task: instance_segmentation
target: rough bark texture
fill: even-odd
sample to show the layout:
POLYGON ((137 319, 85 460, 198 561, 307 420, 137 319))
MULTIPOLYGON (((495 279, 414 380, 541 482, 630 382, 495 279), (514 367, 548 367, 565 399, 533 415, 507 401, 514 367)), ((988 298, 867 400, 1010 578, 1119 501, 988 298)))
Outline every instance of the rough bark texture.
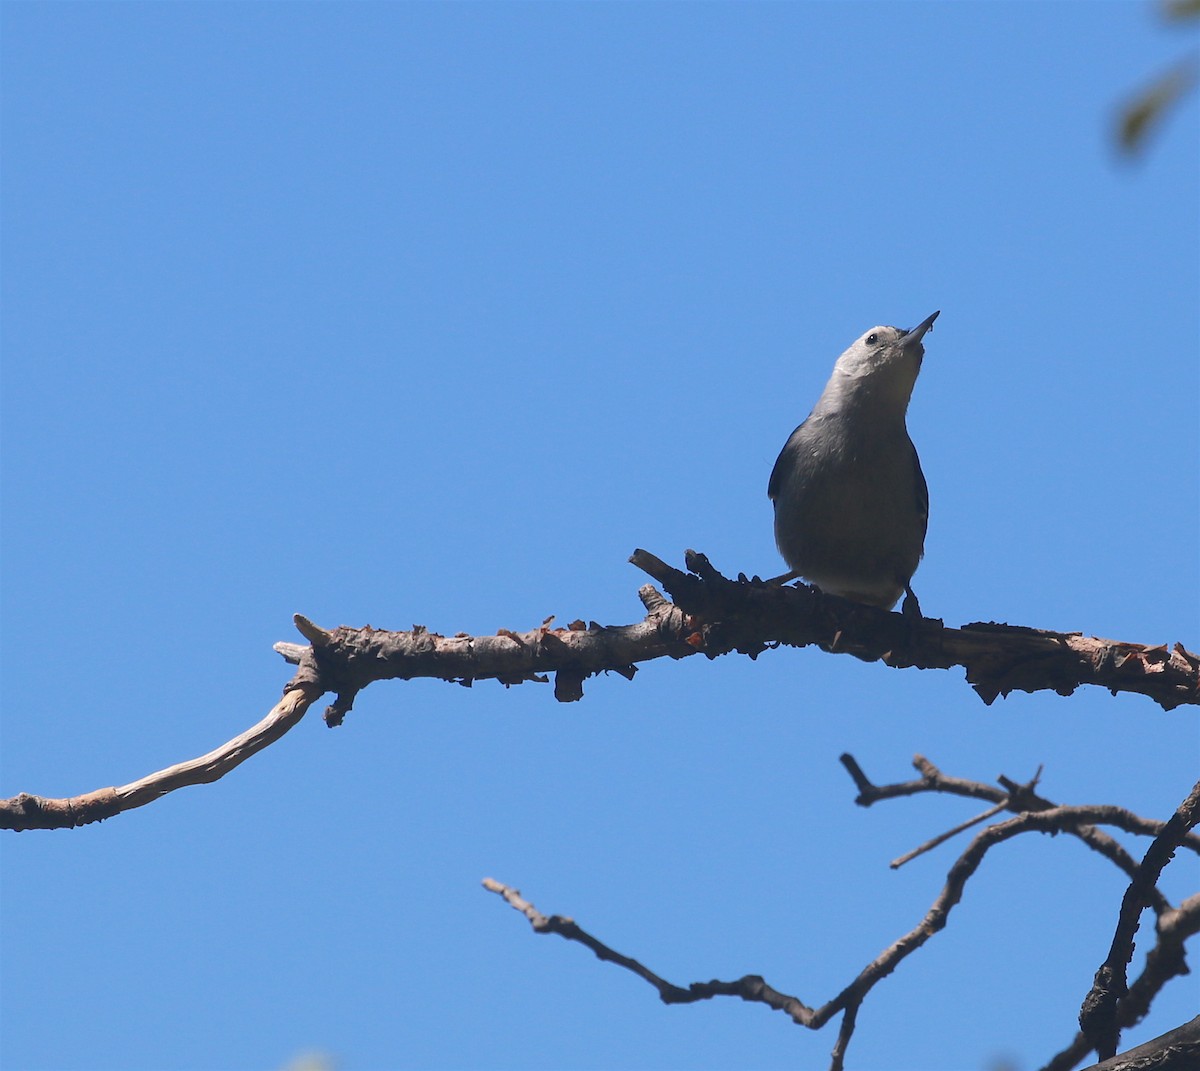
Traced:
MULTIPOLYGON (((468 685, 486 678, 508 684, 555 679, 555 697, 563 702, 581 699, 586 677, 611 670, 631 679, 639 661, 704 653, 709 659, 735 652, 753 657, 780 646, 813 646, 898 668, 943 669, 964 666, 967 679, 986 704, 1013 691, 1051 690, 1067 696, 1084 683, 1147 695, 1165 709, 1200 702, 1200 657, 1177 644, 1152 646, 1006 624, 976 622, 953 628, 936 619, 908 617, 823 594, 808 586, 783 586, 744 577, 732 581, 715 570, 703 555, 688 552, 689 573, 674 568, 641 549, 630 560, 661 583, 675 602, 669 602, 650 584, 638 592, 649 613, 642 622, 614 627, 576 621, 564 628, 551 627, 553 617, 525 633, 502 630, 490 636, 444 636, 419 626, 404 632, 342 627, 327 631, 298 616, 297 626, 309 641, 325 686, 339 697, 325 714, 330 724, 340 723, 360 689, 376 680, 433 677, 468 685)), ((308 647, 277 643, 276 650, 295 661, 308 647)))
POLYGON ((615 627, 577 621, 556 629, 551 618, 524 633, 502 629, 492 636, 440 635, 418 625, 407 631, 341 627, 327 631, 298 614, 293 621, 309 644, 278 643, 275 650, 299 667, 278 705, 257 725, 213 751, 120 787, 100 789, 67 799, 48 799, 24 793, 0 802, 0 829, 68 828, 101 820, 147 803, 178 787, 214 781, 289 730, 321 695, 330 691, 337 697, 324 713, 328 725, 340 724, 361 689, 377 680, 431 677, 470 686, 477 680, 494 679, 506 685, 554 680, 554 697, 563 702, 580 700, 587 677, 610 671, 632 680, 640 661, 703 654, 711 659, 734 651, 753 657, 778 646, 812 646, 899 668, 945 669, 962 665, 970 683, 987 704, 1014 690, 1052 690, 1067 696, 1083 683, 1146 695, 1166 709, 1200 702, 1200 657, 1180 647, 1154 646, 981 621, 952 629, 939 620, 894 613, 828 596, 804 585, 784 586, 742 576, 735 580, 722 576, 702 554, 686 553, 687 573, 669 566, 647 551, 636 550, 630 560, 662 585, 674 602, 647 583, 637 592, 647 612, 643 621, 615 627))
POLYGON ((1196 1071, 1200 1066, 1200 1015, 1192 1020, 1152 1040, 1125 1052, 1083 1069, 1083 1071, 1196 1071))

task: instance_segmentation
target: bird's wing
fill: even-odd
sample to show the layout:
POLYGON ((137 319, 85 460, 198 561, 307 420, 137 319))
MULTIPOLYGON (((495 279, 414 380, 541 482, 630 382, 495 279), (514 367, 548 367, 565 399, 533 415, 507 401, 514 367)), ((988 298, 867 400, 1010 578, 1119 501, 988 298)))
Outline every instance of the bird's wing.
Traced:
POLYGON ((929 508, 928 486, 921 467, 917 452, 910 440, 910 447, 915 478, 916 503, 921 522, 922 542, 927 531, 929 508))
POLYGON ((795 429, 786 442, 775 463, 768 482, 767 495, 773 502, 777 497, 780 491, 783 478, 782 463, 789 446, 795 437, 808 421, 805 421, 795 429))

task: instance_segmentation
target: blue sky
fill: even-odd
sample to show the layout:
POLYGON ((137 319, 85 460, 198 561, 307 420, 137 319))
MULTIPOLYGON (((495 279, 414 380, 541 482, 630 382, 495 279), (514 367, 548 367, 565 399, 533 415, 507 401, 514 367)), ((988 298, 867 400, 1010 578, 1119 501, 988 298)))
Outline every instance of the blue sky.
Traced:
MULTIPOLYGON (((815 400, 839 351, 873 324, 909 325, 941 309, 909 416, 932 498, 929 539, 915 585, 926 611, 952 624, 989 619, 1146 642, 1200 643, 1200 342, 1195 94, 1168 119, 1139 163, 1118 160, 1109 136, 1116 104, 1195 45, 1195 34, 1160 26, 1149 4, 5 4, 3 8, 2 793, 65 796, 125 782, 212 748, 261 718, 290 674, 271 649, 300 611, 319 623, 479 632, 533 627, 549 614, 618 624, 641 618, 629 553, 640 545, 675 563, 694 546, 728 574, 780 572, 765 486, 778 449, 815 400)), ((335 732, 314 717, 226 778, 86 829, 3 837, 3 1068, 33 1071, 276 1069, 309 1050, 361 1069, 823 1068, 834 1039, 737 1000, 667 1009, 641 981, 560 940, 541 938, 478 882, 495 876, 678 983, 753 973, 815 1005, 924 915, 963 839, 891 873, 888 861, 981 809, 946 798, 859 809, 836 756, 850 750, 878 782, 905 779, 917 751, 959 777, 1042 776, 1047 797, 1168 816, 1196 779, 1195 720, 1131 695, 1016 695, 985 709, 957 673, 900 672, 814 651, 778 650, 760 658, 648 663, 635 678, 589 680, 582 704, 558 706, 546 686, 376 684, 335 732)), ((948 928, 870 995, 849 1054, 856 1069, 1035 1068, 1072 1038, 1078 1006, 1107 950, 1123 884, 1113 869, 1065 837, 1011 842, 985 861, 948 928)), ((1182 979, 1129 1041, 1148 1038, 1194 1014, 1197 983, 1182 979)), ((1200 868, 1180 857, 1163 884, 1176 900, 1196 889, 1200 868)))

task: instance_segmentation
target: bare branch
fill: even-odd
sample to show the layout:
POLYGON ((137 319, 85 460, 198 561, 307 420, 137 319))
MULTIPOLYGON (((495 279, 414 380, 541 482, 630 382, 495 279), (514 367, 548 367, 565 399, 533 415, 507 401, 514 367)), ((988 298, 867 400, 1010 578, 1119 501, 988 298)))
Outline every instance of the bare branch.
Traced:
MULTIPOLYGON (((881 786, 873 785, 852 755, 844 754, 839 759, 851 776, 859 792, 855 802, 865 807, 882 800, 928 792, 942 793, 992 801, 1013 813, 1049 810, 1059 805, 1033 792, 1038 777, 1028 784, 1021 785, 1002 775, 997 779, 1002 788, 943 774, 936 765, 920 754, 914 757, 913 765, 923 776, 918 780, 881 786)), ((1139 865, 1112 836, 1088 822, 1067 831, 1132 877, 1139 865)), ((1106 805, 1099 805, 1088 809, 1098 823, 1113 825, 1135 835, 1158 836, 1165 824, 1143 818, 1125 809, 1106 805)), ((1152 892, 1151 906, 1160 915, 1172 909, 1165 897, 1155 888, 1152 892)), ((1180 845, 1200 854, 1200 836, 1189 833, 1180 845)), ((930 843, 917 850, 924 850, 937 845, 930 843)), ((934 838, 940 843, 947 838, 934 838)))
MULTIPOLYGON (((1156 912, 1157 941, 1147 954, 1143 969, 1118 1007, 1117 1022, 1122 1029, 1138 1024, 1148 1013, 1154 998, 1171 979, 1189 973, 1184 950, 1185 941, 1200 931, 1200 892, 1175 909, 1156 887, 1146 890, 1150 905, 1156 912)), ((1059 806, 1033 792, 1037 779, 1027 785, 1019 785, 1003 775, 998 780, 1002 788, 944 775, 935 764, 918 754, 912 764, 922 775, 919 780, 878 786, 871 782, 852 755, 845 754, 840 757, 860 793, 855 802, 865 807, 882 800, 928 792, 946 793, 974 799, 993 799, 1010 811, 1047 810, 1059 806)), ((1138 864, 1115 839, 1089 822, 1065 830, 1114 863, 1131 878, 1137 874, 1138 864)), ((1093 819, 1138 835, 1161 836, 1169 824, 1146 819, 1122 808, 1103 806, 1075 809, 1093 819)), ((1081 1033, 1046 1065, 1042 1071, 1066 1071, 1077 1066, 1094 1048, 1081 1033)), ((1182 837, 1178 846, 1200 853, 1200 836, 1190 832, 1182 837)))
POLYGON ((970 819, 957 825, 892 861, 889 865, 890 869, 897 869, 923 854, 934 849, 964 831, 989 819, 1005 809, 1008 803, 1007 799, 970 819))
POLYGON ((850 1004, 843 1015, 837 1039, 831 1053, 830 1071, 843 1071, 845 1060, 845 1053, 856 1026, 858 1010, 861 1006, 861 1001, 857 1001, 850 1004))
POLYGON ((963 665, 968 680, 987 704, 1013 691, 1053 690, 1066 696, 1082 684, 1145 694, 1168 710, 1180 705, 1200 703, 1200 657, 1177 644, 1171 649, 1003 624, 977 622, 951 629, 935 618, 913 623, 904 616, 823 594, 805 585, 782 586, 740 576, 735 582, 718 573, 705 556, 689 550, 685 557, 688 573, 677 570, 646 551, 637 550, 630 560, 658 582, 696 626, 685 640, 711 658, 736 650, 754 657, 772 645, 813 646, 895 666, 939 670, 963 665))
MULTIPOLYGON (((297 614, 296 626, 309 641, 323 678, 338 697, 324 715, 330 725, 340 724, 360 690, 376 680, 436 678, 469 686, 477 680, 496 679, 507 686, 532 681, 546 683, 554 673, 556 698, 565 702, 581 699, 586 678, 609 670, 631 679, 641 661, 702 653, 710 659, 735 651, 754 657, 773 647, 810 645, 897 667, 940 669, 965 666, 967 678, 987 704, 1014 690, 1051 689, 1065 695, 1084 683, 1145 694, 1167 709, 1186 703, 1200 703, 1200 657, 1177 645, 1170 649, 994 623, 974 623, 955 630, 932 618, 919 621, 820 593, 806 586, 786 587, 740 576, 735 582, 717 572, 703 555, 687 552, 688 573, 680 572, 644 550, 636 550, 629 560, 664 585, 675 601, 670 603, 652 586, 644 585, 638 593, 648 613, 642 622, 614 627, 576 621, 564 628, 551 627, 552 617, 530 631, 499 630, 493 635, 441 635, 419 625, 406 632, 344 627, 326 630, 297 614)), ((279 642, 274 648, 287 660, 296 662, 309 647, 279 642)))
MULTIPOLYGON (((1200 1064, 1200 1016, 1180 1027, 1124 1053, 1089 1067, 1085 1071, 1177 1071, 1194 1071, 1200 1064)), ((1080 1032, 1073 1043, 1042 1067, 1039 1071, 1071 1071, 1093 1050, 1080 1032)), ((1122 1027, 1134 1025, 1139 1019, 1130 1019, 1123 1008, 1119 1016, 1122 1027)))
MULTIPOLYGON (((1135 1025, 1144 1018, 1157 995, 1172 978, 1189 973, 1184 950, 1185 941, 1200 931, 1200 892, 1175 909, 1156 887, 1147 890, 1149 903, 1156 913, 1157 943, 1148 951, 1142 971, 1118 1007, 1117 1021, 1121 1030, 1135 1025)), ((937 792, 977 799, 992 799, 1013 812, 1050 809, 1059 806, 1033 792, 1037 777, 1029 785, 1019 785, 1002 775, 998 780, 1001 788, 945 775, 921 754, 914 757, 913 766, 922 774, 920 780, 877 786, 871 782, 852 755, 845 754, 840 757, 860 793, 855 802, 867 807, 878 801, 925 792, 937 792)), ((1138 864, 1118 842, 1094 825, 1087 823, 1065 830, 1115 864, 1131 878, 1137 874, 1138 864)), ((1145 819, 1122 808, 1104 806, 1086 809, 1096 819, 1139 835, 1160 836, 1168 824, 1145 819)), ((1066 1071, 1077 1066, 1094 1048, 1081 1033, 1046 1065, 1042 1071, 1066 1071)), ((1200 853, 1200 837, 1190 831, 1180 841, 1180 846, 1200 853)))
MULTIPOLYGON (((870 962, 845 989, 817 1009, 768 985, 759 975, 748 975, 734 981, 693 982, 685 988, 665 980, 638 961, 613 950, 566 917, 544 915, 514 889, 489 878, 482 883, 527 917, 536 933, 554 933, 588 947, 601 959, 622 966, 654 986, 664 1003, 689 1003, 718 996, 736 996, 786 1012, 796 1024, 816 1030, 839 1012, 845 1013, 831 1056, 831 1071, 841 1071, 860 1005, 873 986, 897 968, 899 963, 945 926, 967 883, 990 848, 1025 832, 1072 832, 1120 865, 1124 862, 1106 847, 1112 840, 1092 827, 1098 821, 1164 834, 1172 825, 1139 819, 1120 808, 1098 806, 1058 806, 1038 799, 1039 809, 1027 810, 979 832, 948 872, 945 886, 920 923, 870 962), (1091 829, 1090 840, 1081 831, 1091 829)), ((1170 978, 1188 972, 1183 959, 1183 940, 1200 926, 1200 894, 1175 910, 1156 889, 1146 900, 1162 908, 1158 922, 1159 940, 1135 986, 1145 1006, 1170 978)), ((948 791, 976 796, 997 792, 989 786, 944 777, 932 764, 919 756, 914 764, 926 775, 920 782, 880 788, 872 785, 852 756, 841 757, 860 789, 859 803, 869 790, 880 800, 923 791, 948 791)), ((1032 799, 1032 785, 1020 786, 1008 782, 996 803, 1012 808, 1018 798, 1032 799)), ((1073 1066, 1093 1047, 1084 1041, 1071 1063, 1054 1062, 1055 1071, 1073 1066)), ((1175 829, 1176 847, 1189 838, 1175 829)), ((1134 1009, 1121 1008, 1123 1022, 1134 1009)))
MULTIPOLYGON (((855 802, 865 807, 881 800, 927 792, 941 793, 995 801, 1014 813, 1054 809, 1063 806, 1036 794, 1033 789, 1038 779, 1022 786, 1002 775, 997 780, 1002 787, 998 789, 987 784, 944 775, 938 767, 924 756, 915 755, 912 764, 924 775, 919 780, 876 786, 866 776, 853 756, 844 753, 839 760, 849 770, 860 793, 855 802)), ((1091 805, 1073 809, 1095 815, 1098 823, 1116 826, 1134 835, 1157 836, 1164 830, 1166 823, 1141 817, 1126 809, 1110 805, 1091 805)), ((1188 833, 1181 840, 1180 845, 1200 854, 1200 835, 1188 833)), ((1130 875, 1136 866, 1131 860, 1130 875)))
POLYGON ((1200 782, 1198 782, 1152 843, 1134 874, 1122 901, 1115 933, 1106 959, 1097 971, 1092 989, 1084 999, 1079 1018, 1082 1033, 1101 1059, 1106 1060, 1116 1055, 1120 1034, 1118 1015, 1119 1005, 1128 993, 1126 971, 1134 950, 1134 941, 1140 922, 1141 913, 1150 903, 1162 871, 1174 856, 1174 851, 1187 840, 1190 831, 1200 820, 1200 782))
MULTIPOLYGON (((390 679, 438 678, 470 687, 476 680, 494 679, 508 686, 530 681, 544 683, 555 673, 555 698, 567 702, 583 698, 582 683, 587 677, 610 670, 632 680, 638 662, 663 657, 682 658, 697 652, 685 642, 687 627, 684 615, 650 585, 643 585, 638 594, 648 612, 643 621, 623 626, 606 626, 576 620, 564 627, 552 627, 553 617, 547 618, 539 627, 523 632, 500 628, 495 635, 475 636, 462 633, 447 637, 417 625, 410 631, 385 631, 370 627, 323 630, 301 615, 296 615, 296 626, 306 638, 320 640, 311 649, 324 681, 337 698, 324 714, 328 725, 340 724, 359 691, 374 681, 390 679)), ((297 661, 308 648, 278 642, 274 649, 289 661, 297 661)))
MULTIPOLYGON (((149 802, 178 787, 213 781, 286 732, 325 690, 337 695, 324 714, 327 725, 339 725, 361 689, 376 680, 433 677, 470 686, 476 679, 496 679, 507 686, 528 681, 547 682, 553 672, 555 698, 565 702, 581 699, 586 677, 611 670, 631 680, 640 661, 702 653, 711 659, 734 650, 754 657, 773 646, 810 644, 898 667, 946 668, 962 664, 969 680, 987 703, 1010 691, 1050 688, 1067 695, 1083 682, 1149 695, 1165 708, 1200 702, 1200 658, 1177 645, 1173 650, 1004 625, 974 623, 955 630, 932 618, 919 621, 829 596, 805 586, 787 587, 739 577, 735 582, 719 574, 703 555, 687 552, 688 574, 675 569, 641 549, 630 560, 661 582, 676 599, 674 604, 649 584, 637 593, 648 613, 640 623, 610 627, 580 620, 555 629, 552 616, 525 633, 502 628, 490 636, 442 636, 418 625, 406 632, 340 627, 329 631, 296 614, 294 624, 311 646, 278 643, 275 650, 302 669, 285 690, 285 698, 263 722, 209 754, 179 764, 128 785, 57 800, 24 794, 0 802, 0 829, 62 828, 94 822, 149 802)), ((1030 786, 1012 786, 1017 792, 1007 810, 1053 806, 1036 798, 1030 786)), ((926 780, 906 786, 892 786, 891 794, 928 790, 926 780)), ((998 805, 1005 797, 984 785, 982 797, 998 805)), ((859 802, 879 791, 862 778, 859 802)), ((847 767, 858 783, 862 771, 847 767)))
POLYGON ((1152 1040, 1086 1069, 1084 1071, 1193 1071, 1200 1066, 1200 1015, 1192 1020, 1152 1040))
POLYGON ((285 688, 282 698, 259 723, 208 754, 163 769, 124 786, 108 788, 66 799, 47 799, 25 793, 0 801, 0 828, 16 830, 69 828, 95 822, 149 803, 174 790, 190 785, 214 782, 253 755, 277 740, 298 723, 323 690, 306 668, 302 669, 285 688))
POLYGON ((773 989, 759 976, 750 975, 733 982, 712 981, 705 983, 693 983, 685 989, 668 982, 636 960, 617 952, 580 928, 571 918, 558 915, 548 916, 542 914, 516 890, 489 877, 481 882, 486 889, 501 896, 516 910, 528 918, 535 932, 541 934, 554 933, 588 947, 599 959, 617 964, 645 980, 657 990, 662 1001, 667 1004, 688 1004, 718 996, 740 996, 743 1000, 763 1003, 776 1010, 784 1011, 799 1025, 809 1025, 814 1011, 796 999, 773 989))

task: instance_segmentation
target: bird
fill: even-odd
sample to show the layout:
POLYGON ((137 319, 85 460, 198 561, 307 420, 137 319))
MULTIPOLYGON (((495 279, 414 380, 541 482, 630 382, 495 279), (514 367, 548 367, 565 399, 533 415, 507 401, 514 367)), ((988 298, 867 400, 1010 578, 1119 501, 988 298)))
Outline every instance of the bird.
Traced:
POLYGON ((864 333, 837 359, 831 377, 808 417, 792 432, 777 459, 768 482, 768 496, 773 501, 776 544, 790 571, 770 581, 781 585, 801 576, 823 592, 890 611, 905 593, 905 615, 922 614, 910 582, 923 555, 928 521, 928 487, 906 425, 907 409, 925 352, 922 340, 940 314, 939 309, 911 330, 879 325, 864 333))

